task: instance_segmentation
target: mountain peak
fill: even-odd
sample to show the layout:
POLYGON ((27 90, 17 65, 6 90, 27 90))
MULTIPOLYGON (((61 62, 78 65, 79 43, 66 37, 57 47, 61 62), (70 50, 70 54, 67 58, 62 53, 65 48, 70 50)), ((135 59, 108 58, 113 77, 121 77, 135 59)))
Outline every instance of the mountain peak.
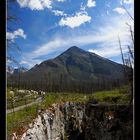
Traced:
POLYGON ((84 50, 76 46, 73 46, 69 48, 63 53, 70 53, 68 52, 72 53, 70 52, 74 53, 77 52, 75 53, 82 52, 80 53, 86 52, 84 50))
POLYGON ((17 74, 26 72, 27 70, 28 72, 28 69, 23 67, 21 67, 14 69, 14 70, 13 74, 17 74))
POLYGON ((77 46, 73 46, 68 49, 81 49, 77 47, 77 46))
POLYGON ((58 56, 59 57, 63 56, 64 55, 69 55, 77 53, 76 54, 79 52, 83 52, 85 51, 81 49, 76 46, 73 46, 67 49, 67 50, 58 56))
POLYGON ((81 49, 76 46, 73 46, 69 48, 65 51, 67 52, 68 51, 76 51, 83 50, 81 49))

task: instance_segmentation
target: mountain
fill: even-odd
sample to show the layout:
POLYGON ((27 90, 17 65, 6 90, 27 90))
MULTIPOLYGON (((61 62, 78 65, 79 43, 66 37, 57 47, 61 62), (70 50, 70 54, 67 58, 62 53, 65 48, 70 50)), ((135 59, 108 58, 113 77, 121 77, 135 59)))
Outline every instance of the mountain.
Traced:
MULTIPOLYGON (((30 83, 38 85, 40 84, 45 85, 45 84, 52 85, 56 85, 60 84, 60 83, 64 85, 70 83, 96 83, 108 81, 116 81, 120 80, 121 81, 124 77, 124 66, 122 65, 102 57, 94 53, 88 52, 81 49, 75 46, 73 46, 55 58, 53 59, 47 60, 35 66, 29 70, 25 72, 20 74, 20 83, 23 83, 27 85, 30 83)), ((16 84, 18 78, 16 76, 12 76, 9 80, 9 81, 14 82, 14 80, 16 84)))
POLYGON ((28 71, 28 69, 23 67, 19 67, 21 68, 14 69, 13 74, 15 74, 15 75, 20 73, 24 73, 24 72, 28 71))
POLYGON ((13 74, 14 70, 15 69, 11 66, 6 66, 7 77, 8 77, 13 74))
POLYGON ((6 68, 6 72, 10 74, 13 74, 14 70, 15 69, 11 66, 7 66, 6 68))
POLYGON ((17 75, 20 73, 24 73, 25 72, 29 70, 23 67, 18 68, 14 68, 11 66, 7 66, 6 69, 8 79, 10 76, 17 75))

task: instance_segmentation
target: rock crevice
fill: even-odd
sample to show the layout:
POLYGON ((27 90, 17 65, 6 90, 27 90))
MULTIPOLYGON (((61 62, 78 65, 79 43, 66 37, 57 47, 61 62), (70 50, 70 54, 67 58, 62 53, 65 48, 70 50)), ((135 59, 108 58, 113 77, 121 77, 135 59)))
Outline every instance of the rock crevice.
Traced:
POLYGON ((133 138, 133 109, 132 107, 126 108, 126 105, 118 106, 94 106, 94 107, 87 103, 86 105, 81 103, 65 102, 67 103, 55 104, 54 104, 44 112, 40 113, 33 123, 29 125, 31 127, 22 135, 21 140, 132 140, 133 138))

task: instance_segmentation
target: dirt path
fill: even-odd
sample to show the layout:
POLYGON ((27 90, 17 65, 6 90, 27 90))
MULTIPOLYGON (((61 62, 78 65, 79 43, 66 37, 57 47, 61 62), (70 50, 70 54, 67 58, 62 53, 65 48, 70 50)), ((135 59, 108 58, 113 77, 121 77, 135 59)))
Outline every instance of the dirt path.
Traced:
MULTIPOLYGON (((35 99, 37 100, 33 102, 28 104, 17 107, 14 108, 14 112, 21 110, 27 107, 32 106, 32 105, 37 103, 42 102, 42 97, 37 98, 39 99, 35 99)), ((8 114, 13 112, 13 109, 8 109, 6 113, 8 114)))

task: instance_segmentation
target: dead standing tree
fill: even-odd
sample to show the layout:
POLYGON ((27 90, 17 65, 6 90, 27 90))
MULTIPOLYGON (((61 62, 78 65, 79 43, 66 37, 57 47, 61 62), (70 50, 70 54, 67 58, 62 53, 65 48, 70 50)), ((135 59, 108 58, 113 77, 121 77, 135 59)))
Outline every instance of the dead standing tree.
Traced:
MULTIPOLYGON (((122 48, 121 43, 119 36, 118 38, 120 49, 121 54, 123 63, 124 67, 125 66, 124 69, 125 75, 129 83, 130 87, 129 91, 131 95, 130 104, 131 104, 133 100, 133 95, 134 97, 133 92, 133 73, 134 57, 134 33, 132 29, 132 26, 130 24, 126 23, 126 25, 128 25, 130 33, 130 36, 132 43, 131 45, 127 45, 128 49, 127 57, 125 59, 124 56, 122 48), (125 68, 126 66, 129 68, 125 68)), ((134 21, 134 19, 127 9, 123 6, 122 7, 126 12, 132 21, 134 21)))
MULTIPOLYGON (((132 29, 132 25, 131 25, 127 23, 126 24, 128 25, 130 33, 132 43, 130 47, 130 45, 128 45, 128 59, 127 59, 130 65, 129 67, 130 67, 129 77, 130 87, 131 96, 130 103, 131 104, 134 98, 133 89, 133 76, 134 62, 134 31, 132 29)), ((123 7, 126 11, 128 15, 134 23, 134 19, 128 10, 123 6, 123 7)))

